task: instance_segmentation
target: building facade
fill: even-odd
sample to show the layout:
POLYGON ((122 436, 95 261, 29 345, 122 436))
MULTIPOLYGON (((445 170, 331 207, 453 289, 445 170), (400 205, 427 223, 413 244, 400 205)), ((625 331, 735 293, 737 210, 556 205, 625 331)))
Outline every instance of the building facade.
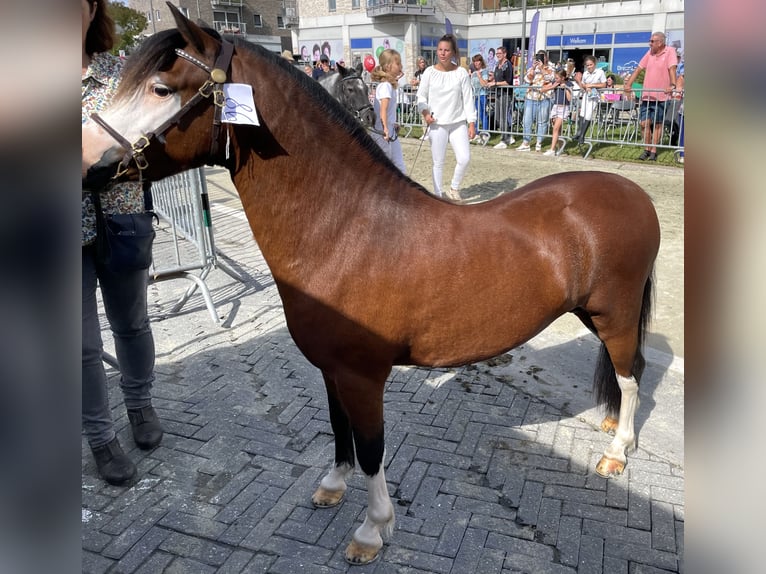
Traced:
MULTIPOLYGON (((291 27, 297 25, 296 0, 173 0, 182 13, 194 21, 201 20, 207 25, 221 33, 242 35, 247 40, 261 45, 276 53, 292 48, 292 40, 291 27)), ((129 7, 146 15, 148 22, 145 32, 147 36, 162 30, 176 27, 169 9, 164 0, 128 0, 129 7)))
POLYGON ((480 52, 492 69, 495 49, 503 44, 518 65, 522 62, 523 48, 531 50, 547 49, 551 62, 562 62, 571 56, 580 68, 584 55, 592 54, 614 73, 628 76, 648 48, 648 41, 653 31, 664 31, 668 36, 668 44, 683 51, 684 0, 544 0, 523 2, 519 0, 297 0, 297 26, 292 29, 292 51, 303 59, 314 61, 324 51, 334 60, 342 59, 351 64, 362 62, 369 65, 385 47, 396 48, 402 55, 407 77, 415 71, 417 57, 423 55, 430 64, 434 61, 436 44, 449 25, 456 36, 463 63, 469 62, 472 55, 480 52))

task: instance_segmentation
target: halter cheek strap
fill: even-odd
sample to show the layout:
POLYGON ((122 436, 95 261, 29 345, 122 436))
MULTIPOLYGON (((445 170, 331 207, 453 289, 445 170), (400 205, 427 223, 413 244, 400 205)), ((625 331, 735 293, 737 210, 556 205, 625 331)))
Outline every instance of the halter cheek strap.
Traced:
POLYGON ((143 153, 154 138, 164 144, 164 133, 178 122, 188 112, 201 101, 212 96, 215 109, 213 123, 210 155, 212 160, 218 153, 220 134, 222 109, 224 104, 223 85, 228 78, 228 73, 233 55, 234 47, 232 43, 222 39, 222 44, 212 70, 208 65, 180 49, 175 50, 176 54, 208 72, 211 76, 198 90, 196 94, 191 98, 170 118, 155 129, 139 138, 133 145, 123 136, 96 113, 90 116, 95 122, 109 133, 126 151, 118 166, 115 177, 119 177, 127 171, 131 161, 135 161, 137 168, 141 171, 147 168, 148 164, 143 153))

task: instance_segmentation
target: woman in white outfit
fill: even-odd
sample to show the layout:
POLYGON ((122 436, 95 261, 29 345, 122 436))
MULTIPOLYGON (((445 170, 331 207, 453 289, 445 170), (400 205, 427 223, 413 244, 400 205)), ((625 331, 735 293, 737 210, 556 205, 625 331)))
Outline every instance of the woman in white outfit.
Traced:
POLYGON ((437 63, 422 73, 417 95, 417 106, 429 130, 433 163, 433 182, 435 195, 442 197, 442 182, 447 143, 450 143, 455 154, 456 164, 447 197, 454 200, 460 200, 458 189, 470 161, 470 148, 469 141, 476 136, 476 111, 473 98, 473 90, 468 72, 457 65, 458 55, 456 40, 453 35, 447 34, 439 40, 437 48, 437 63))
POLYGON ((584 58, 585 73, 577 75, 575 81, 580 88, 582 96, 580 104, 579 115, 580 119, 577 132, 574 139, 577 143, 582 144, 584 143, 585 134, 592 120, 592 118, 600 99, 599 91, 598 90, 606 86, 606 79, 605 72, 597 66, 595 57, 589 55, 584 58))
POLYGON ((378 133, 372 132, 372 136, 396 167, 404 173, 405 169, 401 144, 398 138, 398 126, 396 122, 397 98, 398 81, 402 76, 402 66, 400 53, 393 49, 386 49, 379 55, 379 64, 371 73, 372 80, 378 83, 375 94, 374 109, 376 118, 375 123, 375 128, 378 133))

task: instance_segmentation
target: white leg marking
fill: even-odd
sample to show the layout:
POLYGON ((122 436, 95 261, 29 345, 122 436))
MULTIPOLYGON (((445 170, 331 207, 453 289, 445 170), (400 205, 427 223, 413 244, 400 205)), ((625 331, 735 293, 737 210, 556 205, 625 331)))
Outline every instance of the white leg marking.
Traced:
POLYGON ((383 540, 389 538, 393 533, 395 516, 393 507, 387 489, 383 465, 381 464, 379 470, 374 476, 367 476, 368 504, 366 517, 363 523, 355 532, 353 536, 354 541, 365 546, 380 549, 383 545, 383 540))
POLYGON ((333 467, 326 476, 324 476, 320 482, 320 486, 330 491, 336 492, 341 491, 345 492, 347 488, 346 479, 354 472, 354 467, 346 463, 342 463, 341 465, 333 467))
POLYGON ((634 418, 638 403, 638 385, 634 377, 623 377, 617 374, 617 381, 621 391, 621 399, 618 426, 612 442, 605 450, 604 455, 608 458, 615 459, 625 463, 626 459, 625 452, 627 448, 631 450, 635 447, 635 441, 634 418))

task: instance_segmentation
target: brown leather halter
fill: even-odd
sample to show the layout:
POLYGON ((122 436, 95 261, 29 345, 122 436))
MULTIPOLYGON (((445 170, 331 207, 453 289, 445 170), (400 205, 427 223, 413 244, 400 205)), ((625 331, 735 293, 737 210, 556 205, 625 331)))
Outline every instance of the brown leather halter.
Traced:
POLYGON ((115 178, 127 172, 131 161, 135 162, 136 166, 140 172, 148 167, 148 163, 144 155, 144 151, 155 137, 160 143, 164 143, 164 134, 199 102, 212 96, 215 109, 210 154, 210 160, 218 154, 218 142, 220 135, 222 109, 224 104, 223 85, 227 80, 234 49, 233 43, 223 40, 213 68, 181 49, 175 49, 176 54, 208 72, 210 76, 198 90, 196 94, 185 103, 176 113, 157 128, 148 133, 143 135, 135 142, 131 144, 125 137, 103 120, 97 113, 91 114, 91 118, 112 136, 126 152, 118 165, 115 178))

